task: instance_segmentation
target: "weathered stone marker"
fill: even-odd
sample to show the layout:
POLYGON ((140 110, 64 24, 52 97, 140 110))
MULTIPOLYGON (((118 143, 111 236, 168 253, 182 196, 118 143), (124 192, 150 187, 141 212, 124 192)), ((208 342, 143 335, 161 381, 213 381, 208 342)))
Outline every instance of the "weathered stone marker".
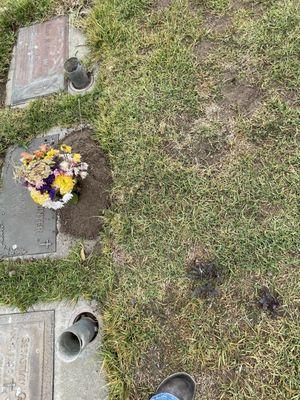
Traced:
POLYGON ((15 53, 14 70, 12 80, 12 92, 11 105, 17 105, 23 103, 32 98, 43 96, 60 91, 65 90, 66 86, 64 76, 64 61, 69 57, 69 28, 68 17, 63 16, 47 22, 30 26, 20 29, 15 53))
MULTIPOLYGON (((3 168, 2 175, 2 187, 0 187, 0 259, 3 258, 34 255, 51 253, 56 251, 56 215, 55 211, 43 208, 35 204, 32 200, 27 189, 14 180, 14 169, 19 163, 21 152, 25 150, 21 148, 10 148, 7 154, 3 168)), ((59 139, 59 135, 52 135, 42 138, 33 139, 29 147, 29 151, 36 150, 40 144, 45 143, 52 145, 56 145, 59 139)))
POLYGON ((0 315, 0 400, 52 400, 53 394, 54 326, 54 311, 44 311, 42 312, 32 312, 24 314, 12 314, 0 315))

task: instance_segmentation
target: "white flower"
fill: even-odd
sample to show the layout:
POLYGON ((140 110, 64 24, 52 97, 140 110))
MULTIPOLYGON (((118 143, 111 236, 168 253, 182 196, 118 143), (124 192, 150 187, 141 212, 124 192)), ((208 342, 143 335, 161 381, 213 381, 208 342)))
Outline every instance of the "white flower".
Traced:
POLYGON ((67 171, 69 169, 69 165, 67 161, 64 161, 60 163, 60 167, 63 171, 67 171))
POLYGON ((69 201, 73 198, 73 194, 70 192, 68 192, 68 193, 64 195, 62 199, 63 203, 67 203, 69 201))
POLYGON ((65 204, 73 198, 73 194, 70 192, 69 192, 63 196, 61 200, 57 201, 55 201, 47 200, 43 205, 43 207, 45 207, 49 209, 58 210, 64 207, 65 204))
POLYGON ((88 164, 84 162, 82 164, 81 162, 80 168, 84 170, 87 170, 88 168, 88 164))
POLYGON ((43 204, 43 208, 44 207, 55 210, 61 209, 64 205, 64 203, 60 201, 53 201, 49 200, 47 201, 43 204))
POLYGON ((88 173, 85 171, 81 171, 79 174, 82 179, 85 179, 87 177, 88 173))

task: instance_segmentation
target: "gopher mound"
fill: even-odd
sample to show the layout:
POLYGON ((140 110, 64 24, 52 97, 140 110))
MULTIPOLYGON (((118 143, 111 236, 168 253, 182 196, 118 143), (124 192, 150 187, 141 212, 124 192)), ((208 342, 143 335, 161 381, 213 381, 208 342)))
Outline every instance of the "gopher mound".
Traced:
POLYGON ((81 153, 83 161, 89 164, 88 174, 87 178, 82 181, 79 200, 77 204, 70 204, 59 211, 60 221, 61 225, 60 229, 63 233, 72 235, 72 236, 85 239, 96 239, 102 227, 102 217, 103 213, 110 205, 110 199, 109 192, 112 182, 111 174, 105 154, 101 150, 98 143, 91 138, 91 132, 87 129, 74 132, 65 138, 62 142, 72 147, 72 152, 81 153))

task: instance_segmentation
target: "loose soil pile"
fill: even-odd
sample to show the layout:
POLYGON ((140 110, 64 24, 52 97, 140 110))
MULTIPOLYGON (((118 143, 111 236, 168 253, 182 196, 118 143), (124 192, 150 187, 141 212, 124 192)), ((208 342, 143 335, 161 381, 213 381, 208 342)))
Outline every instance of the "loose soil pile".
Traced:
POLYGON ((86 179, 82 182, 79 200, 78 204, 69 204, 59 212, 62 232, 79 238, 88 239, 96 239, 102 227, 102 221, 101 217, 103 213, 110 205, 110 199, 109 192, 112 181, 111 173, 105 155, 100 148, 98 143, 91 138, 91 132, 87 129, 80 131, 76 131, 63 140, 63 143, 72 146, 72 151, 80 153, 83 161, 89 163, 89 174, 86 179))

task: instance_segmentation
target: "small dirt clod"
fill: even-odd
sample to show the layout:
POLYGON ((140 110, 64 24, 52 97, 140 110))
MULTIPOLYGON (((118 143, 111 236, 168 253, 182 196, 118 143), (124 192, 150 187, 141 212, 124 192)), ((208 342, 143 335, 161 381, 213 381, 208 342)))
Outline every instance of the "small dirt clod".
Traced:
POLYGON ((198 280, 212 279, 216 279, 220 277, 220 273, 219 269, 216 265, 215 263, 202 261, 200 259, 196 258, 193 262, 189 276, 190 278, 198 280))
POLYGON ((277 314, 279 306, 281 305, 281 302, 277 293, 269 291, 271 290, 265 286, 259 289, 258 296, 259 296, 257 301, 259 306, 260 307, 265 311, 270 313, 270 314, 274 316, 277 314))
POLYGON ((195 258, 193 261, 188 274, 188 277, 193 280, 198 284, 201 283, 201 285, 194 287, 191 296, 194 298, 209 299, 217 297, 219 295, 219 291, 217 287, 221 282, 222 275, 220 270, 218 266, 214 262, 201 260, 200 258, 195 258))
POLYGON ((218 296, 219 292, 215 287, 213 283, 211 282, 209 282, 201 286, 195 288, 192 294, 192 297, 205 299, 218 296))

